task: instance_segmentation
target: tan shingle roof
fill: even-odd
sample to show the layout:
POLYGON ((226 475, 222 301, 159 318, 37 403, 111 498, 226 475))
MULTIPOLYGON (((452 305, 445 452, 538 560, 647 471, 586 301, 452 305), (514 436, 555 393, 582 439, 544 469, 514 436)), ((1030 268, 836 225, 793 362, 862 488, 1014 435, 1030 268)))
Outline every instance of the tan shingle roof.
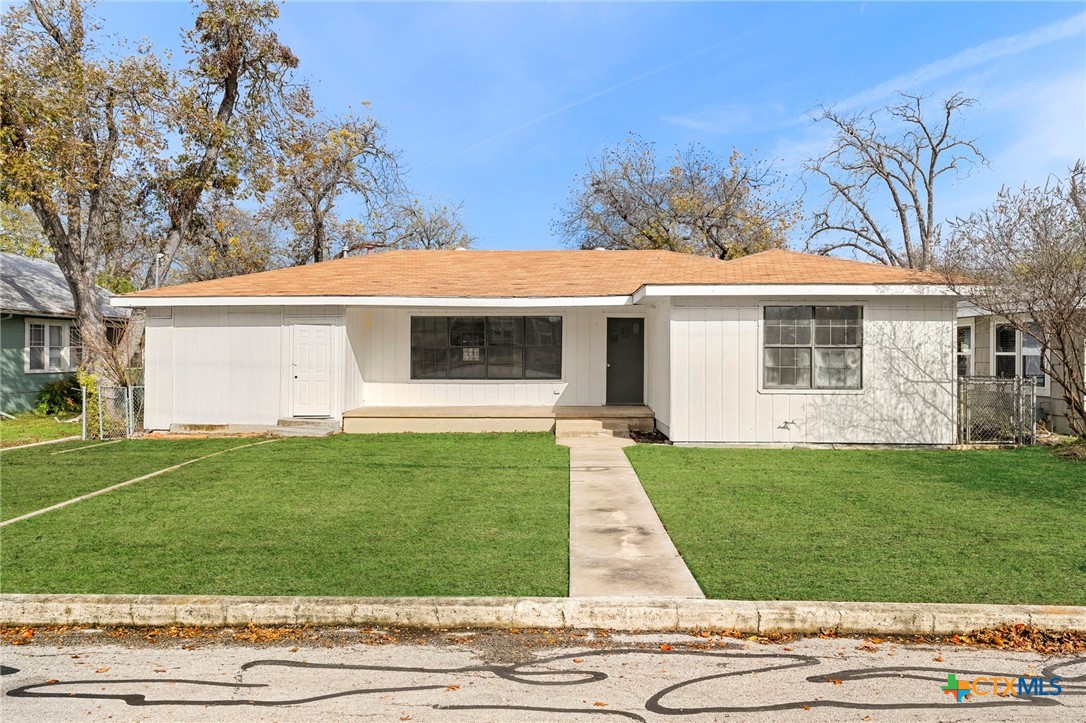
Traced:
POLYGON ((630 295, 645 284, 743 285, 762 284, 941 284, 941 276, 881 265, 778 250, 772 250, 727 262, 705 257, 662 251, 391 251, 242 276, 153 289, 129 295, 136 297, 221 297, 360 296, 497 298, 506 297, 561 297, 630 295))

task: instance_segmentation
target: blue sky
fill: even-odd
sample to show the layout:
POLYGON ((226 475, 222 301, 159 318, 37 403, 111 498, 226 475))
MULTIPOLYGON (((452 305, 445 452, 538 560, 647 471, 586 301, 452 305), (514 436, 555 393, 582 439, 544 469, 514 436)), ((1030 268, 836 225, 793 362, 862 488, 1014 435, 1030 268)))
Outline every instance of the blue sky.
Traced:
MULTIPOLYGON (((587 160, 634 131, 666 151, 696 140, 726 156, 733 147, 747 153, 756 149, 784 172, 795 174, 803 160, 827 147, 826 129, 811 124, 806 115, 819 103, 855 108, 883 106, 898 88, 941 96, 962 90, 981 102, 966 118, 962 132, 976 137, 992 164, 945 189, 942 211, 948 218, 987 205, 1001 185, 1039 184, 1086 155, 1086 14, 1081 3, 531 3, 286 2, 279 33, 301 59, 300 73, 313 83, 316 101, 332 115, 368 99, 371 113, 387 127, 389 143, 402 152, 410 186, 418 194, 464 204, 463 218, 482 248, 553 248, 560 244, 550 227, 587 160)), ((178 29, 192 25, 193 6, 177 2, 149 3, 116 2, 96 8, 108 31, 178 51, 178 29)), ((817 187, 805 196, 808 211, 818 204, 817 187)))

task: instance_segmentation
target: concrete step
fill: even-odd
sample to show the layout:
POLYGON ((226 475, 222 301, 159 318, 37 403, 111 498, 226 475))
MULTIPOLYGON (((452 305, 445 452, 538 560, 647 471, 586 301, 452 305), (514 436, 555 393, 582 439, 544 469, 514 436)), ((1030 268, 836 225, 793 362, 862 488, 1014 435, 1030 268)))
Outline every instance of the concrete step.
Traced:
POLYGON ((625 422, 614 420, 580 419, 565 419, 556 421, 555 428, 555 435, 557 439, 584 437, 610 437, 629 438, 629 425, 625 422))
POLYGON ((274 427, 268 430, 269 435, 282 437, 328 437, 337 434, 340 430, 337 428, 294 426, 289 426, 285 427, 274 427))
POLYGON ((338 427, 337 421, 327 418, 284 418, 277 421, 277 426, 282 427, 338 427))
POLYGON ((304 436, 309 437, 325 437, 341 432, 341 425, 333 419, 319 418, 291 418, 278 420, 277 426, 271 429, 269 433, 277 436, 292 437, 304 436))

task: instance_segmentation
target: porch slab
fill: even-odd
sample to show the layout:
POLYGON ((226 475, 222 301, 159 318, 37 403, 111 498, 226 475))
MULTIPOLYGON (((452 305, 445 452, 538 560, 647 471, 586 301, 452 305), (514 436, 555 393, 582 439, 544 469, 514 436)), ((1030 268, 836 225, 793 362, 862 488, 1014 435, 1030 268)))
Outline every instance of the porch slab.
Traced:
POLYGON ((630 429, 648 432, 654 428, 654 413, 650 407, 642 405, 588 406, 516 406, 493 405, 489 406, 408 406, 360 407, 343 413, 343 430, 347 433, 386 433, 409 432, 438 433, 461 432, 554 432, 556 420, 619 420, 628 424, 630 429))

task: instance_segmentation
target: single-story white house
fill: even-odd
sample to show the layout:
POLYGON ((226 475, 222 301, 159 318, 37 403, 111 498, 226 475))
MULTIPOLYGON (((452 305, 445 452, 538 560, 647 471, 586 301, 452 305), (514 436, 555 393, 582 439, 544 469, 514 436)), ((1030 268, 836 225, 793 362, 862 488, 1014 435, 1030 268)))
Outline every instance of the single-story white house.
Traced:
POLYGON ((162 430, 192 426, 260 427, 298 418, 326 418, 350 431, 550 429, 555 418, 624 416, 638 426, 653 425, 676 443, 797 444, 951 444, 955 443, 957 297, 936 275, 847 260, 774 250, 731 261, 660 251, 392 251, 231 278, 161 288, 115 298, 114 305, 147 309, 145 428, 162 430))

